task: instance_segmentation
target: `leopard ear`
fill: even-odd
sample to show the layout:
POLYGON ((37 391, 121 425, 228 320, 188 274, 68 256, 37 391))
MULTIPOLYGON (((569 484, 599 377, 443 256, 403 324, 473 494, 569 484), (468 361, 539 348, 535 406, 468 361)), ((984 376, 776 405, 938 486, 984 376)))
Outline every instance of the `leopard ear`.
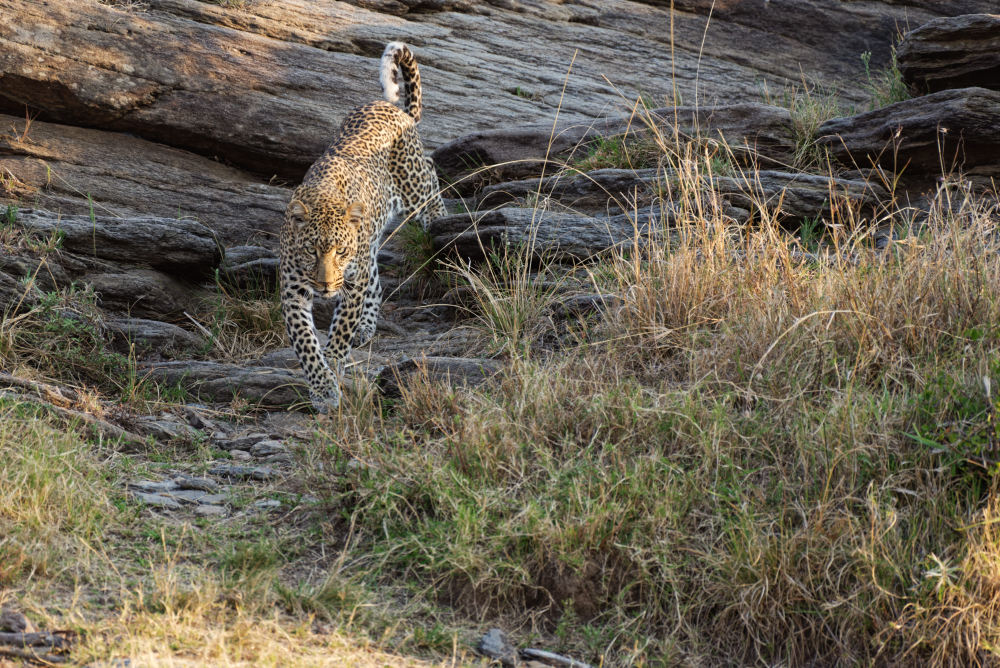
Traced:
POLYGON ((351 203, 347 209, 348 219, 354 227, 360 229, 364 213, 364 207, 362 203, 358 202, 351 203))
POLYGON ((305 221, 307 219, 309 212, 305 204, 298 200, 293 200, 288 204, 287 213, 290 219, 300 223, 305 221))

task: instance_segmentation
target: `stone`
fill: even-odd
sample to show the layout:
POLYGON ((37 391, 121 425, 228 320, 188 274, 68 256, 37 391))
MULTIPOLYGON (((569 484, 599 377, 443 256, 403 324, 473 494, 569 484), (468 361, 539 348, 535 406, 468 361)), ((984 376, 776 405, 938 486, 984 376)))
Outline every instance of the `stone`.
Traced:
POLYGON ((257 508, 263 510, 268 510, 280 508, 282 504, 280 500, 274 499, 260 499, 262 500, 255 501, 253 505, 257 508))
POLYGON ((257 443, 250 449, 250 454, 256 457, 265 457, 280 453, 286 453, 287 449, 285 445, 279 441, 271 440, 265 440, 257 443))
POLYGON ((376 379, 376 383, 380 390, 388 396, 400 396, 402 386, 406 385, 412 377, 418 374, 426 374, 431 381, 442 380, 453 384, 474 387, 481 384, 501 371, 501 363, 495 360, 451 357, 426 357, 418 359, 406 359, 398 363, 392 364, 381 370, 376 379))
POLYGON ((209 478, 197 476, 190 476, 181 474, 173 476, 173 481, 179 489, 188 490, 197 490, 212 493, 216 492, 220 488, 217 482, 209 478))
POLYGON ((277 406, 308 405, 308 388, 303 378, 281 369, 206 361, 176 361, 150 364, 143 367, 153 379, 172 385, 179 383, 189 391, 205 400, 229 402, 237 397, 266 406, 277 406))
POLYGON ((294 461, 292 457, 289 453, 275 453, 264 458, 264 463, 269 464, 290 464, 294 461))
POLYGON ((979 87, 1000 90, 1000 14, 973 14, 936 18, 905 34, 897 50, 898 66, 903 79, 915 95, 949 89, 979 87))
POLYGON ((953 168, 989 176, 1000 176, 1000 92, 979 88, 967 88, 955 90, 947 90, 895 103, 884 108, 850 117, 832 119, 820 125, 818 144, 828 149, 835 158, 846 165, 864 168, 876 165, 900 174, 903 178, 922 175, 940 176, 942 161, 947 171, 953 168))
POLYGON ((57 215, 41 210, 19 210, 17 222, 30 232, 48 234, 55 232, 60 235, 62 248, 79 255, 120 263, 148 266, 189 278, 205 278, 210 276, 221 260, 221 254, 211 229, 191 219, 141 217, 123 218, 104 215, 87 216, 57 215))
POLYGON ((506 181, 539 174, 545 166, 552 174, 586 157, 591 144, 599 138, 622 137, 649 142, 652 135, 661 143, 672 146, 674 139, 700 138, 705 143, 711 142, 725 155, 721 144, 728 145, 735 157, 745 162, 778 165, 791 163, 795 152, 795 131, 788 109, 755 103, 710 107, 669 107, 650 110, 640 117, 630 116, 580 122, 565 122, 553 129, 552 123, 528 124, 469 133, 435 150, 433 156, 436 165, 457 193, 471 193, 489 182, 506 181))
POLYGON ((237 461, 247 461, 251 459, 251 455, 249 452, 239 449, 233 449, 228 452, 232 458, 237 461))
MULTIPOLYGON (((834 215, 845 216, 845 205, 849 205, 852 212, 870 217, 880 202, 888 201, 888 193, 877 181, 862 179, 854 180, 811 174, 761 170, 736 177, 715 177, 712 182, 712 188, 734 206, 749 211, 751 219, 760 217, 760 210, 762 206, 767 215, 776 214, 781 222, 799 223, 808 218, 831 220, 834 215)), ((836 222, 844 222, 843 217, 836 222)))
POLYGON ((114 313, 126 314, 130 316, 161 321, 183 316, 183 312, 195 310, 203 299, 198 290, 176 278, 154 269, 135 269, 122 268, 104 273, 91 273, 81 276, 79 280, 90 285, 98 297, 98 304, 103 308, 114 313))
POLYGON ((157 494, 155 493, 168 492, 178 488, 178 485, 172 480, 157 481, 147 480, 141 480, 139 481, 131 482, 127 484, 128 489, 132 491, 157 494))
POLYGON ((223 494, 212 494, 201 490, 181 489, 177 489, 163 494, 164 496, 187 503, 198 503, 210 505, 224 502, 226 498, 223 494))
POLYGON ((180 439, 189 441, 199 435, 198 431, 189 425, 178 421, 170 417, 142 416, 135 419, 134 430, 138 433, 154 437, 157 441, 170 441, 180 439))
POLYGON ((445 216, 430 222, 427 229, 433 241, 435 250, 453 252, 464 258, 482 261, 491 251, 505 248, 529 248, 536 256, 562 260, 584 260, 613 248, 642 242, 651 235, 655 237, 659 235, 661 211, 657 208, 641 212, 638 226, 630 214, 607 217, 565 212, 513 207, 505 207, 488 211, 445 216), (648 225, 651 219, 656 225, 648 225))
POLYGON ((520 665, 517 649, 509 641, 503 631, 497 628, 492 628, 482 636, 475 650, 482 655, 499 662, 506 668, 512 668, 520 665))
POLYGON ((133 494, 138 500, 147 505, 168 510, 176 510, 181 508, 181 504, 177 501, 170 497, 165 495, 153 493, 148 493, 135 491, 133 494))
POLYGON ((199 505, 194 508, 194 512, 197 516, 204 517, 212 517, 225 516, 228 512, 225 507, 217 505, 199 505))
POLYGON ((23 614, 11 608, 4 607, 0 609, 0 631, 15 633, 21 633, 26 631, 28 627, 28 620, 23 614))
POLYGON ((599 214, 620 213, 633 210, 637 204, 648 205, 655 197, 655 185, 665 177, 656 169, 628 169, 609 168, 592 170, 583 174, 569 170, 543 179, 527 179, 487 186, 481 192, 475 208, 480 211, 510 203, 516 203, 520 206, 530 202, 540 193, 540 197, 558 200, 559 204, 573 211, 599 214))
POLYGON ((258 442, 268 439, 268 434, 259 432, 252 432, 254 433, 245 434, 232 437, 219 442, 220 447, 224 449, 236 449, 249 451, 258 442))
POLYGON ((235 479, 250 479, 262 481, 271 480, 274 476, 274 471, 268 467, 261 467, 221 464, 212 468, 207 472, 211 475, 235 479))
POLYGON ((35 120, 27 125, 22 107, 17 117, 0 114, 0 173, 15 174, 20 184, 19 199, 32 202, 34 206, 68 215, 131 218, 154 216, 165 220, 192 219, 211 229, 221 244, 246 244, 258 238, 275 240, 291 190, 285 187, 262 182, 258 177, 211 159, 125 134, 90 128, 73 127, 35 120))
POLYGON ((160 321, 141 318, 119 317, 105 320, 106 331, 112 336, 112 343, 117 350, 124 353, 134 352, 140 356, 154 351, 158 354, 179 354, 203 348, 206 342, 203 338, 176 325, 160 321))
POLYGON ((206 431, 212 431, 218 429, 218 425, 205 414, 210 409, 206 406, 187 404, 183 407, 183 411, 189 425, 199 430, 206 431))

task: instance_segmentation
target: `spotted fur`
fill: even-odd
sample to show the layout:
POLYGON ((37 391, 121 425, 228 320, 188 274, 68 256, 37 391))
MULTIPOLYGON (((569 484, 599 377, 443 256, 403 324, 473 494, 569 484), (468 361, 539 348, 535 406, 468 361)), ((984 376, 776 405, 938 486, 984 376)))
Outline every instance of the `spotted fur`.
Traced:
POLYGON ((385 101, 374 101, 350 113, 326 152, 311 166, 287 207, 280 242, 280 274, 282 310, 288 335, 309 383, 313 403, 320 412, 339 405, 341 368, 352 347, 365 344, 374 336, 382 295, 376 258, 382 236, 391 221, 410 218, 426 226, 426 222, 445 213, 433 161, 423 155, 423 148, 415 127, 421 115, 420 80, 416 62, 408 47, 395 41, 387 46, 382 58, 381 76, 385 97, 394 102, 401 87, 405 111, 385 101), (337 298, 326 345, 321 349, 314 325, 311 305, 316 295, 337 298))

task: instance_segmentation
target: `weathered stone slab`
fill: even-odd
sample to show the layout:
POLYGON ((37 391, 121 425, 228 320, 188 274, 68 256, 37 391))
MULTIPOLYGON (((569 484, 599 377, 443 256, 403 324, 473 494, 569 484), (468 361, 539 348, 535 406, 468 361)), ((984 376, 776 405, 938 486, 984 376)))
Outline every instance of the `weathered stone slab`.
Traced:
MULTIPOLYGON (((1000 90, 1000 14, 968 14, 959 16, 936 18, 907 33, 901 42, 897 52, 899 68, 904 80, 916 95, 948 89, 978 87, 1000 90)), ((1000 4, 993 8, 1000 12, 1000 4)))
POLYGON ((149 266, 168 272, 178 273, 190 277, 205 277, 211 275, 221 258, 221 252, 212 231, 203 225, 191 219, 139 218, 117 218, 104 215, 87 216, 58 215, 48 211, 27 209, 18 212, 17 223, 32 232, 46 234, 56 232, 59 236, 62 248, 82 256, 96 258, 119 263, 149 266))
POLYGON ((379 373, 376 382, 381 391, 388 396, 400 396, 401 386, 405 386, 410 379, 419 374, 425 374, 429 379, 447 381, 455 385, 478 386, 498 373, 501 368, 501 363, 495 360, 478 358, 442 357, 426 357, 418 359, 409 359, 387 366, 379 373))
POLYGON ((221 244, 245 244, 254 241, 274 243, 290 193, 286 187, 264 183, 242 171, 201 156, 122 133, 67 126, 35 120, 28 125, 23 117, 0 115, 0 173, 14 175, 16 179, 7 179, 0 189, 0 195, 66 215, 117 217, 155 216, 167 219, 192 218, 214 231, 221 244))
POLYGON ((427 226, 436 250, 451 250, 463 257, 481 260, 491 252, 507 246, 529 248, 534 255, 560 259, 586 259, 611 248, 643 241, 650 235, 660 236, 659 223, 649 226, 649 216, 638 222, 626 214, 610 217, 597 217, 580 214, 515 207, 506 207, 490 211, 450 215, 433 221, 427 226))
POLYGON ((106 330, 112 335, 112 342, 119 351, 127 352, 133 348, 139 354, 154 352, 159 354, 176 353, 197 349, 206 345, 203 338, 176 325, 159 321, 140 318, 113 318, 105 321, 106 330))
POLYGON ((819 127, 819 144, 829 149, 832 155, 845 164, 865 169, 876 164, 904 176, 917 174, 940 174, 943 165, 946 171, 956 168, 968 170, 974 168, 983 174, 1000 175, 1000 92, 979 88, 966 88, 955 90, 946 90, 893 104, 881 109, 849 117, 832 119, 819 127))
POLYGON ((151 378, 171 385, 179 383, 189 391, 205 400, 220 402, 231 402, 235 397, 269 406, 286 406, 298 404, 308 404, 308 387, 303 378, 280 369, 203 361, 176 361, 150 364, 144 367, 151 378))

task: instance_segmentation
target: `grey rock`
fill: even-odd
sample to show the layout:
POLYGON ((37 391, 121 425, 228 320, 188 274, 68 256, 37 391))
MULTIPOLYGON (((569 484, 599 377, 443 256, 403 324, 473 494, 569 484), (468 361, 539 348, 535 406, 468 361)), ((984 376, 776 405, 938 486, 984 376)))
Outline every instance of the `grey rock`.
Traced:
POLYGON ((230 455, 234 460, 241 461, 247 461, 252 458, 250 452, 239 449, 233 449, 229 451, 230 455))
POLYGON ((213 431, 219 428, 217 424, 205 414, 209 408, 188 404, 183 407, 185 416, 189 425, 199 430, 206 431, 213 431))
POLYGON ((26 631, 28 624, 26 617, 22 613, 10 608, 5 607, 0 609, 0 631, 15 633, 21 633, 26 631))
POLYGON ((198 476, 178 475, 174 475, 173 481, 179 489, 188 490, 197 490, 211 493, 216 492, 219 488, 218 483, 212 479, 198 476))
POLYGON ((137 499, 145 504, 150 506, 172 510, 176 510, 181 508, 181 504, 177 501, 169 496, 153 493, 140 492, 136 491, 132 493, 137 499))
POLYGON ((713 188, 733 205, 751 212, 751 218, 759 218, 758 212, 762 205, 768 214, 776 213, 781 221, 800 222, 806 218, 831 220, 833 206, 843 212, 843 205, 849 202, 852 211, 871 215, 880 202, 889 200, 887 192, 876 180, 852 180, 818 175, 763 170, 736 177, 716 177, 712 182, 713 188))
POLYGON ((127 486, 129 490, 139 492, 156 494, 157 493, 167 492, 178 489, 178 485, 172 480, 155 481, 149 480, 139 480, 141 481, 130 482, 127 486))
POLYGON ((1000 14, 967 14, 962 16, 945 17, 934 19, 905 34, 898 48, 898 66, 903 78, 913 93, 918 95, 948 89, 979 87, 1000 90, 1000 14))
POLYGON ((234 479, 250 479, 264 481, 272 479, 275 475, 273 470, 267 467, 261 467, 234 465, 223 464, 215 466, 208 471, 209 474, 234 479))
POLYGON ((150 364, 144 367, 152 378, 170 384, 179 383, 189 391, 206 400, 229 402, 238 397, 268 406, 308 405, 308 387, 302 378, 280 369, 203 361, 176 361, 150 364))
POLYGON ((539 182, 538 178, 503 183, 483 188, 475 209, 482 210, 513 202, 524 204, 540 193, 540 197, 557 199, 560 205, 578 212, 606 214, 633 210, 636 204, 647 205, 656 197, 655 184, 666 176, 658 169, 599 169, 589 171, 585 174, 569 171, 546 177, 539 182))
POLYGON ((146 265, 171 273, 176 273, 189 277, 207 277, 220 262, 221 253, 211 230, 195 220, 145 217, 118 218, 105 215, 88 216, 56 215, 42 210, 25 210, 18 217, 18 223, 31 232, 46 234, 57 231, 62 237, 62 248, 77 254, 120 263, 146 265))
POLYGON ((262 500, 255 501, 253 505, 258 509, 267 510, 273 509, 280 508, 282 505, 281 501, 276 499, 260 499, 262 500))
POLYGON ((212 505, 224 502, 226 498, 223 494, 212 494, 201 490, 177 489, 162 494, 176 500, 183 502, 195 504, 195 503, 212 505))
POLYGON ((435 163, 456 192, 470 193, 488 182, 507 181, 539 174, 544 166, 551 175, 562 169, 563 165, 586 157, 593 142, 600 138, 620 136, 636 141, 651 141, 651 132, 668 145, 676 138, 700 137, 717 144, 726 143, 738 159, 764 164, 790 164, 795 150, 795 135, 790 113, 787 109, 754 103, 744 104, 702 107, 658 108, 645 113, 646 121, 632 116, 584 122, 564 122, 553 131, 552 123, 520 124, 514 128, 501 128, 467 134, 435 150, 433 156, 435 163))
POLYGON ((378 373, 376 382, 381 391, 388 396, 399 396, 402 388, 417 374, 426 374, 431 381, 439 380, 472 387, 478 386, 498 373, 502 366, 497 360, 450 357, 427 357, 419 359, 408 359, 387 366, 378 373))
POLYGON ((269 238, 276 238, 290 194, 287 188, 261 182, 259 178, 211 159, 120 133, 34 121, 27 128, 22 107, 8 115, 0 114, 0 126, 11 131, 0 135, 0 171, 10 170, 25 187, 23 200, 45 209, 88 218, 92 211, 99 216, 130 218, 153 216, 168 220, 193 218, 213 231, 222 244, 244 244, 262 233, 269 238))
POLYGON ((265 464, 290 464, 294 461, 291 455, 287 453, 275 453, 277 454, 270 455, 263 459, 265 464))
POLYGON ((143 354, 152 351, 159 353, 184 352, 201 348, 206 344, 203 338, 176 325, 159 321, 140 318, 126 318, 111 318, 105 321, 106 330, 113 336, 112 341, 118 350, 128 353, 133 347, 137 354, 143 354))
POLYGON ((166 320, 182 316, 183 312, 195 310, 201 300, 197 291, 191 285, 155 269, 129 268, 122 267, 113 271, 83 275, 80 280, 90 285, 98 296, 99 305, 109 311, 156 320, 166 320))
POLYGON ((152 436, 159 441, 169 441, 177 439, 190 440, 198 436, 198 431, 189 425, 168 417, 143 416, 136 419, 134 427, 135 431, 142 434, 152 436))
POLYGON ((228 513, 225 507, 217 505, 199 505, 194 508, 194 514, 203 517, 213 517, 224 516, 228 513))
POLYGON ((268 439, 269 435, 265 433, 257 432, 253 432, 248 434, 239 435, 220 441, 219 445, 224 449, 236 449, 248 451, 252 449, 252 446, 261 441, 268 439))
POLYGON ((878 110, 850 117, 833 119, 822 124, 819 129, 819 145, 828 148, 833 156, 846 165, 865 167, 875 164, 891 171, 902 171, 904 177, 923 174, 938 175, 941 171, 941 160, 949 170, 952 165, 984 175, 1000 176, 1000 92, 979 88, 966 88, 957 90, 947 90, 893 104, 878 110))
POLYGON ((279 441, 271 440, 265 440, 257 443, 250 449, 250 454, 256 457, 265 457, 280 453, 287 453, 287 447, 279 441))
POLYGON ((553 305, 553 316, 561 318, 577 318, 604 313, 618 306, 621 300, 616 294, 584 294, 582 295, 575 295, 562 299, 553 305))
POLYGON ((520 663, 517 650, 509 641, 503 631, 497 628, 493 628, 484 634, 477 645, 476 650, 482 655, 500 662, 504 667, 511 668, 518 666, 520 663))
POLYGON ((549 258, 574 260, 587 259, 615 247, 631 245, 659 235, 661 211, 651 211, 640 214, 638 226, 632 216, 624 214, 610 217, 512 207, 470 214, 454 214, 431 221, 427 228, 436 250, 454 252, 464 258, 481 261, 494 249, 499 250, 506 246, 530 248, 535 255, 549 258))

